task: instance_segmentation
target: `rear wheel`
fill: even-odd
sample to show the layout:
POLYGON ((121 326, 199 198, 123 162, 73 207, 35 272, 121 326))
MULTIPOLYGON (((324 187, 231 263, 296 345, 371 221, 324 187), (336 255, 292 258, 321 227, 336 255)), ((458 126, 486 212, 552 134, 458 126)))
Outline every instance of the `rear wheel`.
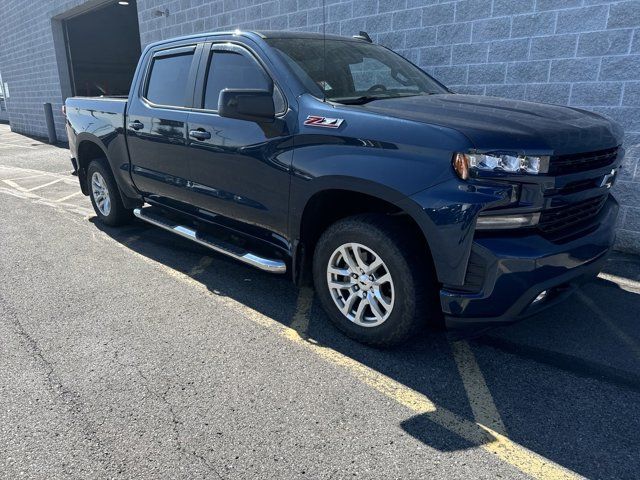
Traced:
POLYGON ((314 258, 314 280, 316 291, 325 310, 334 324, 347 335, 363 343, 380 346, 391 346, 405 341, 426 325, 429 317, 438 317, 440 313, 437 297, 437 287, 427 253, 424 247, 401 220, 381 215, 359 215, 339 221, 328 228, 321 237, 316 247, 314 258))
POLYGON ((132 215, 131 210, 124 207, 119 191, 112 174, 106 164, 106 160, 100 159, 91 162, 87 170, 87 182, 89 190, 89 194, 94 210, 101 221, 106 224, 112 226, 118 226, 126 223, 131 219, 132 215))

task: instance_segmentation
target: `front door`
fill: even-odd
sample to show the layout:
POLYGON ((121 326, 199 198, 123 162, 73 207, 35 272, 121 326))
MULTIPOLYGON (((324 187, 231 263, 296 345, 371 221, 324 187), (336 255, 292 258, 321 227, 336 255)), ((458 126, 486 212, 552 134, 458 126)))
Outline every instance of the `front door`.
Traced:
POLYGON ((195 110, 190 113, 188 120, 190 155, 192 202, 208 214, 217 216, 217 221, 229 223, 263 237, 276 244, 282 243, 287 225, 291 157, 293 144, 290 132, 294 124, 296 114, 288 109, 281 91, 275 86, 263 65, 247 50, 239 45, 226 43, 212 45, 201 61, 200 72, 194 100, 195 110), (220 92, 224 89, 273 89, 277 115, 274 122, 263 123, 220 117, 217 112, 220 92))
POLYGON ((129 107, 126 124, 132 177, 136 186, 148 200, 167 204, 176 201, 183 202, 188 201, 187 180, 190 176, 188 158, 187 129, 188 109, 193 101, 193 91, 197 69, 199 51, 195 44, 153 52, 141 90, 132 98, 129 107))

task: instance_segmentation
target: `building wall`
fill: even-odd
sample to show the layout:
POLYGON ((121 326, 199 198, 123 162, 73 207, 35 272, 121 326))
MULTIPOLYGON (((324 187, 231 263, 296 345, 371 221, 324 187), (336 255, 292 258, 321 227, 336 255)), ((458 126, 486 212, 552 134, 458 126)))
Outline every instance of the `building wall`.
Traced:
MULTIPOLYGON (((399 52, 428 71, 458 92, 499 96, 576 106, 601 113, 618 121, 625 128, 627 157, 615 191, 623 207, 620 217, 619 248, 640 251, 640 0, 444 0, 326 0, 326 32, 350 36, 364 29, 378 42, 399 52)), ((51 17, 84 2, 44 0, 26 8, 24 0, 4 0, 0 28, 3 47, 0 51, 0 71, 11 86, 9 111, 13 130, 39 135, 47 134, 41 113, 43 101, 53 101, 56 113, 63 96, 54 48, 51 17)), ((323 23, 322 0, 137 0, 142 45, 173 36, 225 29, 276 29, 320 31, 323 23)), ((58 115, 58 132, 61 136, 62 119, 58 115)))

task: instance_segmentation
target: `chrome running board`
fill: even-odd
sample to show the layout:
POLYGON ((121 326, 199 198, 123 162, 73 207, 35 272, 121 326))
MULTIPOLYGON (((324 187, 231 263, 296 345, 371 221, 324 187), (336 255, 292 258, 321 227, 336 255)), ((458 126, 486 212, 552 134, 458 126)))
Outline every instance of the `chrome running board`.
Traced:
POLYGON ((146 208, 136 208, 132 211, 136 217, 155 226, 159 227, 176 234, 182 237, 193 241, 212 250, 230 257, 244 263, 268 272, 282 274, 286 272, 286 265, 284 261, 277 259, 272 259, 264 258, 250 252, 245 251, 232 245, 220 242, 216 242, 210 235, 203 234, 189 227, 175 223, 150 209, 154 207, 148 207, 146 208))

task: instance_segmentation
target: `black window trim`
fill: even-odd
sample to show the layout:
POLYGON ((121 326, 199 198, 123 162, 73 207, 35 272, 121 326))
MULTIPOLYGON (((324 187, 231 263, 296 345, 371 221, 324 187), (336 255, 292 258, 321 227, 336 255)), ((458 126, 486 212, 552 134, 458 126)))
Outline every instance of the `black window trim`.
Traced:
POLYGON ((200 113, 205 113, 218 115, 218 110, 206 109, 202 107, 205 96, 209 64, 212 54, 216 51, 229 51, 246 56, 252 59, 271 81, 275 90, 277 88, 283 100, 284 107, 281 112, 276 112, 276 118, 283 117, 289 110, 289 106, 287 98, 282 89, 260 57, 255 51, 245 44, 229 40, 219 40, 210 42, 202 48, 205 53, 201 55, 198 76, 195 87, 195 92, 193 100, 193 106, 190 110, 200 113))
POLYGON ((200 57, 203 46, 203 42, 199 42, 186 45, 171 46, 167 48, 156 50, 151 52, 145 70, 144 78, 140 86, 139 97, 142 102, 150 108, 157 109, 166 109, 188 111, 192 110, 194 97, 194 89, 200 62, 200 57), (155 59, 187 54, 192 52, 192 61, 187 79, 187 88, 185 92, 185 106, 158 104, 153 102, 146 97, 153 67, 155 59))

